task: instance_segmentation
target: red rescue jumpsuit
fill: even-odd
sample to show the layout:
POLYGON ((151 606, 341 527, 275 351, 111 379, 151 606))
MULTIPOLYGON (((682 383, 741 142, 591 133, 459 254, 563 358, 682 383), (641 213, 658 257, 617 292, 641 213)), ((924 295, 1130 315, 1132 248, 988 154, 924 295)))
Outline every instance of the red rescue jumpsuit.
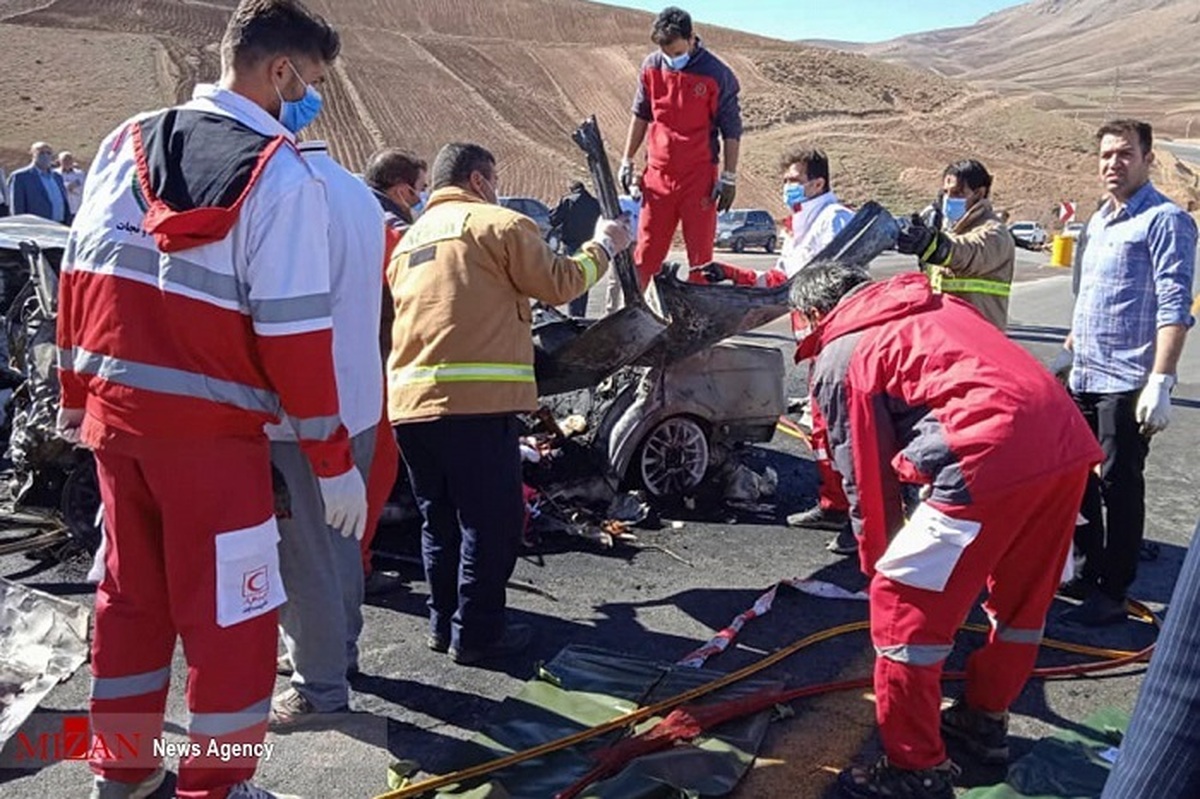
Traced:
POLYGON ((84 414, 81 441, 95 452, 105 520, 106 574, 97 591, 92 661, 91 725, 97 740, 141 739, 141 748, 133 760, 92 750, 91 768, 109 781, 135 783, 147 778, 158 764, 150 743, 160 736, 176 638, 181 636, 188 665, 189 736, 197 752, 180 760, 176 795, 190 799, 223 799, 232 785, 252 777, 258 759, 252 755, 225 761, 210 753, 210 744, 262 742, 275 678, 277 610, 282 601, 268 444, 262 428, 285 410, 295 422, 302 446, 318 476, 335 477, 353 467, 347 434, 338 417, 329 313, 327 210, 323 192, 279 122, 228 90, 202 85, 189 105, 125 124, 105 140, 93 166, 87 196, 73 227, 63 263, 57 333, 62 408, 84 414))
MULTIPOLYGON (((828 439, 824 419, 816 405, 811 405, 812 427, 810 442, 819 476, 818 500, 820 507, 827 511, 848 512, 849 504, 842 486, 842 479, 831 461, 828 451, 828 439)), ((722 264, 726 274, 738 285, 745 286, 774 287, 781 285, 789 279, 786 272, 778 267, 764 272, 722 264)), ((793 333, 798 343, 809 334, 809 329, 799 311, 791 311, 793 333)))
POLYGON ((738 97, 740 87, 731 69, 697 42, 695 51, 682 71, 669 68, 661 50, 649 54, 642 64, 638 89, 633 106, 633 115, 649 123, 647 142, 647 166, 641 185, 643 199, 634 258, 643 291, 660 269, 670 249, 675 230, 681 222, 689 261, 693 266, 711 263, 716 226, 717 206, 713 197, 721 139, 741 139, 742 126, 738 97))
POLYGON ((976 710, 1006 711, 1022 689, 1035 662, 1044 622, 1069 550, 1079 503, 1090 468, 1104 457, 1081 414, 1050 372, 964 301, 933 294, 924 274, 908 274, 863 287, 842 300, 800 347, 796 358, 814 357, 813 397, 828 422, 834 462, 844 477, 864 573, 870 576, 871 630, 876 652, 875 683, 878 722, 886 755, 899 769, 933 768, 947 758, 939 730, 940 675, 957 631, 982 589, 989 591, 984 607, 993 625, 987 644, 968 659, 967 703, 976 710), (905 523, 900 483, 930 486, 932 494, 905 523))

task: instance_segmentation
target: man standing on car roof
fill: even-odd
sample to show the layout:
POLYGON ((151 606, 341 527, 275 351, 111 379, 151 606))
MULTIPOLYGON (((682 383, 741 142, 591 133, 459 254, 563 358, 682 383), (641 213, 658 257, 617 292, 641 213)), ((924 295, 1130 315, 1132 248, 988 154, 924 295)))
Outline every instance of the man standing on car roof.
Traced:
POLYGON ((690 14, 672 6, 661 11, 654 24, 651 39, 659 48, 644 59, 618 179, 628 195, 635 180, 634 157, 647 136, 647 167, 641 180, 642 206, 634 258, 638 266, 640 286, 644 289, 659 270, 669 250, 677 226, 682 222, 689 263, 696 266, 712 262, 717 213, 733 207, 742 125, 738 96, 741 87, 730 68, 705 48, 693 30, 690 14), (723 148, 719 139, 723 139, 724 165, 718 175, 717 165, 723 148))

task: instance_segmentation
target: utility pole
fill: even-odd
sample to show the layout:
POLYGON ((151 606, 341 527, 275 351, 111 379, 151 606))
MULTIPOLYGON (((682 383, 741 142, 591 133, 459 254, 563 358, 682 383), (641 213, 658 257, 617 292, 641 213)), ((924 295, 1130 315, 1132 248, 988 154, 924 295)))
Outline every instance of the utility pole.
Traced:
POLYGON ((1110 99, 1105 111, 1105 115, 1110 117, 1115 114, 1120 102, 1120 91, 1121 69, 1119 66, 1114 69, 1114 74, 1110 99))

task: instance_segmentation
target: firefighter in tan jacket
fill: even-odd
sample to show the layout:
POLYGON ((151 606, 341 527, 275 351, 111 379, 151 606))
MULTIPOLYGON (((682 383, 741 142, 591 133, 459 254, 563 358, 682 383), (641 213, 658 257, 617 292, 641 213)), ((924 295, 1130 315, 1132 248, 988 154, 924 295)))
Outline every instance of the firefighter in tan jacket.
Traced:
POLYGON ((515 563, 524 515, 518 443, 518 413, 536 410, 530 297, 552 305, 564 304, 589 289, 606 272, 612 256, 630 246, 632 235, 623 221, 599 220, 594 237, 572 257, 556 256, 542 239, 533 220, 497 205, 495 157, 477 144, 449 144, 439 152, 432 169, 432 194, 425 210, 397 246, 386 273, 394 300, 393 348, 387 363, 389 414, 423 519, 422 554, 430 590, 428 646, 464 664, 512 654, 527 646, 532 634, 527 625, 505 624, 506 585, 515 563))
POLYGON ((957 296, 971 304, 1002 331, 1006 329, 1008 304, 1014 271, 1015 247, 1012 236, 988 199, 993 179, 981 162, 971 159, 950 164, 944 172, 940 213, 942 230, 917 217, 903 227, 897 245, 899 252, 917 255, 928 274, 934 291, 957 296))

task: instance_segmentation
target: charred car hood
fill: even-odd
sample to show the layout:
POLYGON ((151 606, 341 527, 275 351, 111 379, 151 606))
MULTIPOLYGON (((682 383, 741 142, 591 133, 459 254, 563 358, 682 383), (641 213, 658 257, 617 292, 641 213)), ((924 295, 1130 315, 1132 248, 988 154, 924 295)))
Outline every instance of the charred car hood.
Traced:
MULTIPOLYGON (((786 314, 791 310, 790 295, 795 278, 773 288, 742 287, 724 284, 694 284, 678 280, 673 274, 665 273, 654 277, 661 315, 669 321, 666 331, 641 353, 626 353, 616 359, 611 347, 599 348, 593 353, 584 348, 566 346, 567 342, 555 339, 572 336, 572 328, 561 324, 562 317, 554 314, 552 319, 534 325, 534 339, 537 350, 537 372, 542 394, 555 393, 551 389, 567 373, 584 379, 594 385, 625 363, 659 367, 684 359, 734 335, 758 328, 786 314), (571 353, 569 364, 556 354, 567 351, 571 353)), ((864 266, 885 250, 894 247, 898 231, 896 220, 877 203, 869 202, 862 207, 842 231, 810 262, 864 266)), ((585 320, 575 320, 580 333, 590 325, 585 320)))

